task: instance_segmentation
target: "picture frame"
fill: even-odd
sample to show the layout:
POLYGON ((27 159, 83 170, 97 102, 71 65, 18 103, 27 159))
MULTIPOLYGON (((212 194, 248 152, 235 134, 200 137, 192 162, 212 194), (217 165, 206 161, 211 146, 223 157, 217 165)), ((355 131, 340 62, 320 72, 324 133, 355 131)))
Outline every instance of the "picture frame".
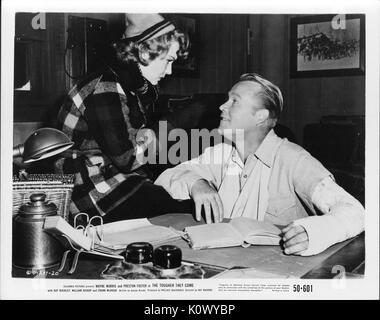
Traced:
POLYGON ((174 22, 178 29, 188 34, 190 45, 188 54, 186 58, 182 58, 180 57, 173 63, 173 67, 172 71, 173 77, 183 77, 198 78, 200 75, 200 50, 199 52, 200 44, 200 27, 199 29, 200 14, 182 14, 180 13, 176 14, 164 14, 166 18, 170 19, 174 22))
POLYGON ((331 14, 327 15, 319 15, 296 17, 290 19, 290 78, 311 77, 322 77, 356 75, 365 75, 365 14, 358 14, 336 15, 331 14))

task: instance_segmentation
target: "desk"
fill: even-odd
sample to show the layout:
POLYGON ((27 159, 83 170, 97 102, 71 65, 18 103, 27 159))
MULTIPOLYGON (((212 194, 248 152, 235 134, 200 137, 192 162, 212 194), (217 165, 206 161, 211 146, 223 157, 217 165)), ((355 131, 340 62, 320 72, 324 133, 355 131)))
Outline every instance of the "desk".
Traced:
MULTIPOLYGON (((347 274, 354 277, 359 277, 364 275, 365 248, 364 233, 354 238, 332 246, 320 254, 308 257, 296 256, 288 256, 284 254, 279 246, 252 246, 248 248, 239 247, 198 250, 191 249, 185 241, 180 239, 168 242, 182 248, 183 260, 197 263, 214 268, 216 272, 209 272, 210 277, 218 272, 233 268, 250 268, 257 271, 257 278, 261 278, 264 273, 267 277, 290 278, 306 278, 311 279, 319 278, 328 279, 338 275, 331 271, 335 265, 343 266, 347 274)), ((67 275, 68 265, 59 275, 54 272, 58 267, 47 269, 48 274, 38 275, 38 277, 51 278, 80 279, 100 279, 100 274, 112 260, 96 257, 86 254, 80 254, 77 268, 73 275, 67 275)), ((187 226, 201 224, 201 222, 196 222, 190 214, 169 214, 150 219, 151 223, 164 226, 171 226, 180 230, 187 226)), ((13 267, 12 277, 32 277, 37 275, 27 275, 27 271, 13 267)))

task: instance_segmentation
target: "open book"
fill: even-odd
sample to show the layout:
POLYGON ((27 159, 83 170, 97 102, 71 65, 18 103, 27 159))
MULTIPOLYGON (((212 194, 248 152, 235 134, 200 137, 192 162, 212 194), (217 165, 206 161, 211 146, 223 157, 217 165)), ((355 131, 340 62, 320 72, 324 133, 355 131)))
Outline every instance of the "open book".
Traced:
POLYGON ((64 235, 69 238, 72 243, 77 247, 89 251, 95 251, 107 254, 117 254, 125 250, 127 245, 133 242, 149 242, 154 245, 175 239, 180 239, 180 235, 169 228, 152 224, 146 219, 135 219, 120 221, 94 226, 88 227, 84 230, 74 228, 61 217, 59 215, 46 217, 44 224, 44 230, 57 236, 64 235))
POLYGON ((128 244, 135 242, 148 242, 153 245, 157 245, 168 241, 181 238, 180 236, 170 228, 151 224, 146 218, 141 219, 135 219, 119 221, 105 224, 89 229, 90 236, 95 231, 95 243, 101 246, 104 246, 114 250, 125 249, 128 244))
POLYGON ((184 231, 192 249, 201 249, 238 246, 261 245, 279 245, 281 230, 275 226, 269 223, 248 218, 243 217, 239 217, 230 220, 228 223, 216 223, 187 227, 184 231))

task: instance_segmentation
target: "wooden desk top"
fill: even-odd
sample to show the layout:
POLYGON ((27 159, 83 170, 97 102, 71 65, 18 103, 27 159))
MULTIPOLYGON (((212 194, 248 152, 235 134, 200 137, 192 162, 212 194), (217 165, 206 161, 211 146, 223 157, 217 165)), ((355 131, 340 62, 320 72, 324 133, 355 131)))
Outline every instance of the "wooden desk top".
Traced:
MULTIPOLYGON (((320 254, 308 257, 296 256, 288 256, 284 254, 279 246, 252 246, 248 248, 237 247, 199 250, 192 250, 184 240, 178 240, 167 242, 181 248, 184 260, 206 265, 217 266, 221 270, 239 267, 250 268, 253 277, 262 278, 264 273, 266 277, 285 278, 332 278, 337 275, 331 269, 336 265, 341 265, 350 273, 364 274, 364 233, 354 238, 332 246, 320 254)), ((91 279, 100 279, 100 274, 112 260, 81 253, 77 268, 73 275, 67 275, 68 266, 59 274, 45 274, 41 277, 52 278, 91 279)), ((196 222, 190 214, 169 214, 150 219, 151 223, 164 226, 171 226, 182 231, 186 226, 201 224, 201 222, 196 222)), ((26 270, 13 268, 12 276, 17 277, 30 277, 34 275, 27 275, 26 270)), ((57 270, 58 266, 50 269, 57 270)))
MULTIPOLYGON (((177 240, 172 243, 181 248, 183 256, 183 260, 228 268, 239 267, 252 268, 256 269, 258 274, 267 273, 271 273, 280 277, 294 277, 299 278, 318 266, 322 266, 323 262, 356 239, 354 238, 332 246, 318 255, 306 257, 291 255, 285 255, 279 246, 251 246, 247 248, 239 247, 196 250, 191 249, 185 241, 181 240, 177 240)), ((185 227, 191 225, 203 224, 202 223, 194 221, 193 216, 186 214, 171 214, 150 219, 152 223, 167 226, 171 226, 181 231, 185 227)), ((346 259, 350 258, 350 266, 358 259, 361 264, 364 260, 364 236, 355 242, 356 246, 350 246, 354 249, 346 259)), ((340 254, 336 260, 336 264, 342 264, 346 258, 346 254, 340 254)), ((328 277, 326 269, 323 276, 328 277)), ((330 272, 331 277, 337 275, 330 272)))

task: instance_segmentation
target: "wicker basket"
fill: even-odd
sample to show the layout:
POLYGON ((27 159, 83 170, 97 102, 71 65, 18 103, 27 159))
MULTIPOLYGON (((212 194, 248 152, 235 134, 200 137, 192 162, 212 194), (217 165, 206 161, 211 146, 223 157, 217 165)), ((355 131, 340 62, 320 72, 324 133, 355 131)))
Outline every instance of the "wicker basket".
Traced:
POLYGON ((74 186, 74 175, 64 174, 29 174, 25 181, 16 176, 13 177, 13 215, 17 214, 21 205, 30 201, 31 194, 36 193, 46 193, 46 200, 54 203, 57 207, 57 213, 68 221, 69 217, 69 209, 72 191, 74 186))

